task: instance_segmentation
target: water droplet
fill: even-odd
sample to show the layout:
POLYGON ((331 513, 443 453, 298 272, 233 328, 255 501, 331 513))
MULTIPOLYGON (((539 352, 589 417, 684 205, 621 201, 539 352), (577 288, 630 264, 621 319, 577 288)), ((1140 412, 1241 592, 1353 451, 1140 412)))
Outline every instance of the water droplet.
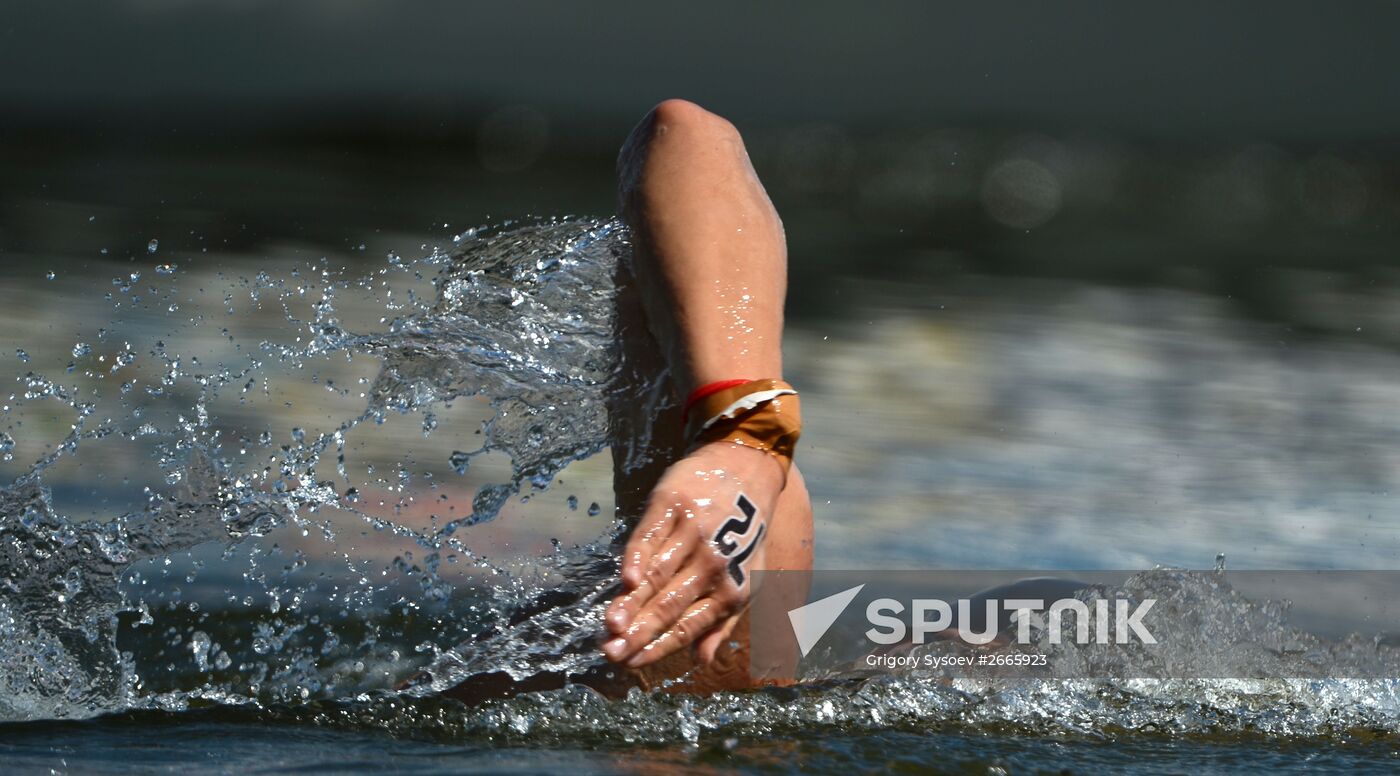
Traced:
POLYGON ((587 515, 591 517, 596 516, 601 513, 601 506, 596 502, 591 502, 587 510, 587 515))
POLYGON ((197 666, 200 671, 208 671, 210 667, 208 657, 212 642, 209 636, 202 631, 195 631, 191 636, 188 645, 192 652, 197 666))
POLYGON ((155 272, 159 275, 164 275, 166 276, 174 274, 177 268, 176 264, 169 263, 165 263, 155 266, 155 272))
POLYGON ((27 363, 30 361, 30 357, 26 351, 22 349, 16 349, 16 357, 22 362, 27 363))
POLYGON ((159 243, 157 239, 152 239, 148 242, 147 247, 148 253, 152 254, 156 253, 159 247, 159 243))
POLYGON ((85 343, 79 342, 74 345, 71 352, 74 358, 80 358, 88 355, 91 353, 91 349, 89 345, 85 343))
POLYGON ((52 271, 48 271, 45 276, 47 280, 54 280, 56 276, 56 273, 52 271))
POLYGON ((575 495, 571 495, 567 497, 567 502, 568 508, 572 511, 577 511, 579 504, 579 498, 575 495))
POLYGON ((300 444, 304 443, 306 434, 305 429, 298 427, 294 427, 291 431, 291 435, 294 441, 300 444))

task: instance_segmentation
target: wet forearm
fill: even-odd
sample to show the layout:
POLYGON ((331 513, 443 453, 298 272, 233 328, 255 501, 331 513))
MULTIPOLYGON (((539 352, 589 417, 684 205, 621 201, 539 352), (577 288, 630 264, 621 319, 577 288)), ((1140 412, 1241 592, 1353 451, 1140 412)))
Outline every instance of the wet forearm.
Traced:
POLYGON ((786 249, 782 225, 749 161, 741 139, 727 122, 690 104, 663 104, 638 127, 619 161, 623 210, 635 237, 634 273, 642 288, 651 328, 667 355, 681 391, 720 379, 780 377, 783 308, 786 286, 786 249))

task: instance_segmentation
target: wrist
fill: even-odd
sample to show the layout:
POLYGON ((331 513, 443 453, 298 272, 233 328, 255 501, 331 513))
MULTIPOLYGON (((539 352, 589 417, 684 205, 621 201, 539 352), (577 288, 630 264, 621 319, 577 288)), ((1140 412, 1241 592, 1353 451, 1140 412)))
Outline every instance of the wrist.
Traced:
POLYGON ((796 390, 789 384, 779 379, 768 378, 755 380, 730 379, 707 384, 696 389, 687 400, 685 411, 685 437, 693 448, 720 441, 764 453, 778 464, 785 482, 801 431, 800 401, 796 390))
POLYGON ((692 451, 693 455, 722 459, 720 466, 744 485, 766 489, 771 487, 774 492, 780 492, 786 485, 787 471, 780 460, 766 451, 731 441, 722 439, 701 444, 692 451))

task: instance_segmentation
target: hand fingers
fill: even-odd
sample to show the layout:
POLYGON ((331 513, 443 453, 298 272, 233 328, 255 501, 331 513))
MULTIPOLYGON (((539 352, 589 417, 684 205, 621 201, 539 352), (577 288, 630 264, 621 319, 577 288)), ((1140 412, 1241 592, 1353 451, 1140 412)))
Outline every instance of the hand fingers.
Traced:
POLYGON ((629 589, 636 589, 643 581, 647 564, 669 536, 678 519, 681 507, 669 499, 664 500, 652 499, 628 542, 622 557, 622 579, 629 589))
POLYGON ((701 665, 707 665, 712 662, 719 648, 729 641, 739 621, 741 615, 735 614, 728 618, 716 628, 701 638, 696 645, 697 658, 701 665))
POLYGON ((664 590, 678 571, 694 551, 699 542, 695 538, 672 535, 661 550, 652 556, 646 568, 642 582, 625 595, 618 597, 610 607, 605 617, 606 624, 613 633, 621 634, 634 619, 643 606, 652 598, 655 591, 664 590))
POLYGON ((648 665, 682 649, 702 638, 708 638, 717 624, 724 620, 732 609, 731 605, 712 597, 706 597, 688 608, 676 622, 674 626, 646 645, 626 662, 626 666, 633 668, 648 665))
POLYGON ((711 591, 717 578, 714 564, 702 556, 694 560, 673 577, 667 586, 656 594, 641 610, 622 634, 606 643, 603 648, 604 655, 614 662, 628 661, 638 650, 674 626, 692 603, 711 591))
POLYGON ((609 631, 614 634, 622 634, 631 623, 644 604, 652 597, 653 590, 649 582, 644 581, 638 587, 614 599, 610 605, 605 615, 605 623, 609 631))

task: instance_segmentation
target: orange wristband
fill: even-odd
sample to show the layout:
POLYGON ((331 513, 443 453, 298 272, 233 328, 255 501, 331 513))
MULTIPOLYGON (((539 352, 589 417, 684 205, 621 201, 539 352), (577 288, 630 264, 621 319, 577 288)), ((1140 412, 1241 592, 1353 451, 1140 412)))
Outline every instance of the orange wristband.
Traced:
POLYGON ((801 432, 800 402, 797 392, 790 384, 778 379, 760 379, 741 383, 713 391, 694 399, 687 408, 686 436, 695 446, 720 441, 726 441, 765 452, 777 459, 786 475, 791 466, 796 444, 801 432))

